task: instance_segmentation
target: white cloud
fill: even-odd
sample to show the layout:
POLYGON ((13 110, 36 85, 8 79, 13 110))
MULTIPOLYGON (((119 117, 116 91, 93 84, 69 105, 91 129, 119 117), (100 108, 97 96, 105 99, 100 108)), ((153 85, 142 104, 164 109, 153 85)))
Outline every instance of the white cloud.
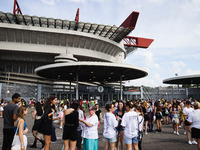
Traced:
POLYGON ((163 79, 161 77, 159 73, 155 73, 155 80, 156 80, 158 85, 162 84, 163 79))
POLYGON ((151 86, 155 87, 159 85, 155 82, 155 80, 147 78, 141 78, 143 79, 130 80, 130 82, 127 82, 126 85, 141 86, 142 85, 147 86, 151 86))
POLYGON ((199 23, 194 31, 194 34, 199 37, 200 37, 200 25, 199 23))
POLYGON ((185 68, 185 63, 181 61, 174 61, 172 62, 171 62, 169 67, 168 68, 172 74, 178 73, 179 75, 182 74, 183 70, 184 66, 185 68))
POLYGON ((181 61, 174 61, 170 63, 172 64, 174 69, 181 68, 185 66, 185 63, 181 61))
POLYGON ((55 5, 56 0, 42 0, 40 1, 47 5, 55 5))
POLYGON ((200 70, 197 70, 187 69, 185 73, 185 75, 193 75, 200 74, 200 70))
POLYGON ((158 68, 160 67, 159 64, 155 63, 154 60, 154 56, 152 52, 147 50, 143 50, 141 49, 137 51, 133 54, 135 56, 133 57, 138 57, 143 58, 142 61, 144 61, 145 66, 152 68, 160 69, 158 68))
POLYGON ((188 12, 189 11, 191 12, 187 14, 191 14, 192 11, 193 13, 193 14, 197 15, 197 12, 200 12, 200 8, 199 10, 200 6, 200 1, 198 0, 187 0, 189 1, 184 1, 186 2, 182 3, 181 7, 184 11, 188 12))
POLYGON ((42 0, 40 1, 47 5, 55 5, 55 4, 60 2, 63 1, 61 2, 69 1, 70 4, 70 2, 79 3, 83 3, 87 1, 88 0, 42 0))
POLYGON ((126 85, 131 86, 129 85, 138 86, 142 86, 140 85, 148 86, 157 87, 161 85, 165 85, 162 83, 163 80, 159 74, 158 73, 154 73, 156 74, 152 75, 139 79, 133 80, 128 81, 130 82, 126 82, 126 85))
POLYGON ((161 4, 167 0, 149 0, 149 2, 156 4, 161 4))
POLYGON ((69 1, 77 3, 83 3, 87 1, 88 0, 67 0, 69 1))

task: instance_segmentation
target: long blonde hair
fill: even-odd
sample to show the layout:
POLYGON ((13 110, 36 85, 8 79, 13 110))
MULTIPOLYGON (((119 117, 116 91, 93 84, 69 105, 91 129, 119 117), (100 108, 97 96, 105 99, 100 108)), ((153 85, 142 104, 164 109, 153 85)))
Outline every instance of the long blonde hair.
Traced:
POLYGON ((23 119, 24 121, 24 111, 28 108, 26 108, 22 106, 21 105, 18 109, 18 113, 16 119, 20 118, 19 117, 23 119))
POLYGON ((148 102, 143 102, 143 106, 144 106, 146 110, 148 106, 147 103, 148 102))

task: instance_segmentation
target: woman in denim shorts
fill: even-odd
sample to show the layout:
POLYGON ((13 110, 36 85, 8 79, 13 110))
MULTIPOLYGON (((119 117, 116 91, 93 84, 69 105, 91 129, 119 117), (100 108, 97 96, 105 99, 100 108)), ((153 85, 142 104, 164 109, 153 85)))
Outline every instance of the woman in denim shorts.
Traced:
POLYGON ((119 150, 119 143, 121 143, 121 147, 120 150, 124 150, 124 129, 121 125, 121 121, 123 116, 125 113, 125 106, 122 100, 119 100, 117 109, 116 109, 115 113, 114 113, 119 122, 118 123, 117 132, 118 130, 117 141, 116 146, 117 150, 119 150))
POLYGON ((125 139, 124 141, 126 145, 127 149, 128 150, 132 150, 132 145, 134 149, 134 150, 138 150, 138 123, 139 125, 138 117, 138 113, 134 111, 133 111, 132 107, 133 109, 133 102, 128 102, 127 101, 126 106, 127 113, 125 113, 122 119, 121 125, 124 127, 124 131, 125 139))
POLYGON ((104 129, 103 133, 105 144, 105 150, 109 150, 109 146, 111 150, 115 150, 115 144, 117 140, 116 139, 117 134, 116 131, 116 127, 118 126, 118 122, 115 117, 113 113, 112 113, 114 110, 115 109, 113 104, 107 104, 106 107, 105 107, 107 111, 104 116, 104 129))

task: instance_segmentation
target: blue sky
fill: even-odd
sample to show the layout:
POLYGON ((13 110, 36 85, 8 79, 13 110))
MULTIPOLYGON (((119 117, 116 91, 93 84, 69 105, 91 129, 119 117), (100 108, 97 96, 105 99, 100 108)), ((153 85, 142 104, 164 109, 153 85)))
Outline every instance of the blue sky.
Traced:
MULTIPOLYGON (((119 26, 133 10, 140 12, 136 27, 130 35, 135 36, 154 39, 154 41, 148 49, 139 49, 134 53, 130 55, 126 58, 125 63, 136 65, 147 69, 149 74, 147 77, 127 82, 127 85, 165 86, 168 86, 162 84, 162 81, 167 78, 174 77, 176 72, 180 76, 185 75, 200 74, 199 60, 200 56, 200 0, 18 0, 23 14, 42 16, 63 19, 74 20, 77 8, 80 8, 80 21, 94 23, 119 26)), ((0 11, 7 12, 12 12, 14 0, 0 0, 0 11)))

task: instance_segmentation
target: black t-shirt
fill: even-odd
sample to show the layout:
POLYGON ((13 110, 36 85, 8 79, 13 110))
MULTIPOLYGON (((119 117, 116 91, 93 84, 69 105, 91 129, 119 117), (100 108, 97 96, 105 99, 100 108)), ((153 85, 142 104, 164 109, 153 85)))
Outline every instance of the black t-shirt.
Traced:
POLYGON ((98 119, 99 120, 100 120, 100 116, 101 110, 100 109, 96 111, 95 114, 97 115, 98 119))
POLYGON ((17 105, 16 105, 12 103, 8 103, 4 108, 4 114, 3 112, 4 122, 4 128, 14 128, 14 124, 13 115, 17 114, 18 113, 18 109, 17 105))

